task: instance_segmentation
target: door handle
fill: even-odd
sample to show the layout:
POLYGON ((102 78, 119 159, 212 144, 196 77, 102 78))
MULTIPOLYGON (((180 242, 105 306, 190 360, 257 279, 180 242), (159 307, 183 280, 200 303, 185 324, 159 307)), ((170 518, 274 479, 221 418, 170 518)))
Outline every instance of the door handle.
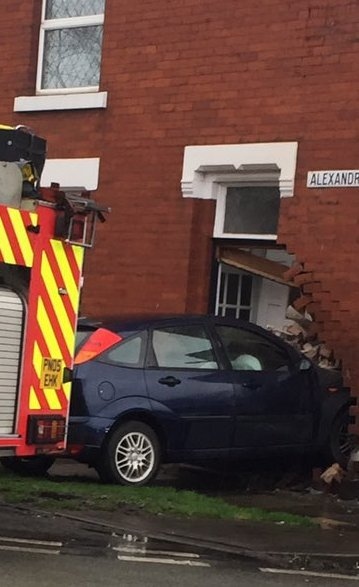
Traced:
POLYGON ((173 387, 181 383, 181 380, 180 380, 173 376, 166 376, 168 377, 161 378, 157 381, 161 384, 166 385, 170 387, 173 387))
POLYGON ((252 382, 248 381, 250 382, 245 382, 241 383, 242 387, 253 390, 259 388, 257 387, 261 387, 255 382, 252 382))

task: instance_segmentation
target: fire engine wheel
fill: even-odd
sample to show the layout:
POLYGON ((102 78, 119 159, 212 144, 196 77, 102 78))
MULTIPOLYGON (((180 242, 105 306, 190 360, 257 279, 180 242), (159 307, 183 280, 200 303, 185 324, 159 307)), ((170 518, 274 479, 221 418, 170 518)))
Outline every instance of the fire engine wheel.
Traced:
POLYGON ((45 476, 50 467, 54 464, 55 458, 47 455, 40 455, 32 457, 3 457, 0 459, 2 466, 6 469, 18 474, 28 476, 45 476))
POLYGON ((152 428, 142 422, 130 421, 117 428, 110 438, 105 448, 104 458, 101 464, 96 468, 101 480, 131 486, 141 486, 150 482, 156 476, 161 460, 161 450, 158 438, 152 428))

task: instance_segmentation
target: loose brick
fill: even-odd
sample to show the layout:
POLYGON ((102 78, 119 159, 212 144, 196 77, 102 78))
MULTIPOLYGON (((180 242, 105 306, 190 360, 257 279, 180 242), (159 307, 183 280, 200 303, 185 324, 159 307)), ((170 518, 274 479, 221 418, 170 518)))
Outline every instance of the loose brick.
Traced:
POLYGON ((300 263, 296 263, 285 272, 283 274, 284 279, 289 281, 299 274, 303 271, 303 267, 300 263))
POLYGON ((297 286, 300 286, 304 284, 309 283, 313 281, 313 273, 311 272, 303 272, 294 276, 294 281, 297 286))
POLYGON ((305 309, 308 304, 310 304, 312 300, 311 296, 307 296, 309 295, 305 296, 301 296, 294 301, 293 304, 293 305, 296 310, 300 310, 305 309))

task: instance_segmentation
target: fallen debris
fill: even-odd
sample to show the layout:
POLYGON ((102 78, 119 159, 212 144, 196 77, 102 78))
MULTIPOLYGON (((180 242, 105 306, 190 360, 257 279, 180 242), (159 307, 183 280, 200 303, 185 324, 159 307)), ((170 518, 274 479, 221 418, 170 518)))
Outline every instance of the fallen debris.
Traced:
POLYGON ((286 314, 286 319, 291 321, 281 329, 275 328, 268 326, 268 329, 293 346, 311 360, 316 363, 319 367, 327 369, 340 369, 340 362, 335 359, 333 351, 318 340, 317 335, 313 326, 313 321, 311 315, 306 311, 300 312, 290 305, 287 309, 286 314))
POLYGON ((355 528, 355 524, 348 522, 325 517, 316 517, 312 518, 313 521, 319 524, 320 528, 324 530, 329 530, 341 528, 355 528))
POLYGON ((320 477, 327 485, 331 485, 334 481, 338 483, 341 483, 346 475, 346 471, 338 464, 340 463, 335 463, 329 467, 322 473, 320 477))

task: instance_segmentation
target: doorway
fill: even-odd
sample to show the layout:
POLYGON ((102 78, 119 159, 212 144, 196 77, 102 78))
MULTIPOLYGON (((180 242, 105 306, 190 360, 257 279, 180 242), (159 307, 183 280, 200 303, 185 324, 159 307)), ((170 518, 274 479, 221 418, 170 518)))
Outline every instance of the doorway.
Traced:
POLYGON ((274 248, 252 249, 242 249, 238 247, 233 248, 234 254, 229 255, 227 250, 219 247, 217 275, 214 309, 216 315, 247 320, 266 328, 280 331, 292 321, 286 320, 286 311, 290 301, 292 288, 290 283, 286 283, 280 276, 283 271, 292 264, 293 258, 283 250, 274 248))

